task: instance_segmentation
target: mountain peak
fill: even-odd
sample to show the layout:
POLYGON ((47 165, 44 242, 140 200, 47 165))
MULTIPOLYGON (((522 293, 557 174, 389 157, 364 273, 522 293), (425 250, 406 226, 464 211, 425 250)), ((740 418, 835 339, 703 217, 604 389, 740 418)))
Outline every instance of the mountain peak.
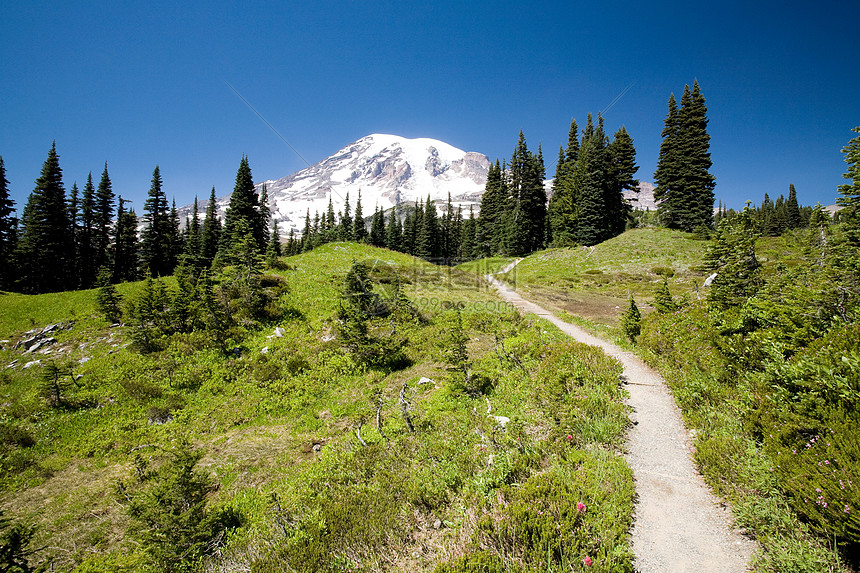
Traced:
POLYGON ((303 228, 306 211, 325 213, 330 198, 336 211, 342 211, 348 193, 352 209, 360 190, 364 215, 370 215, 377 206, 388 209, 398 204, 410 204, 425 200, 428 195, 440 206, 447 201, 449 192, 454 204, 468 209, 469 205, 479 206, 489 167, 489 159, 481 153, 462 151, 444 142, 429 138, 411 139, 389 134, 371 134, 352 143, 314 165, 282 178, 258 183, 257 189, 266 184, 273 216, 277 219, 282 232, 290 228, 300 232, 303 228))

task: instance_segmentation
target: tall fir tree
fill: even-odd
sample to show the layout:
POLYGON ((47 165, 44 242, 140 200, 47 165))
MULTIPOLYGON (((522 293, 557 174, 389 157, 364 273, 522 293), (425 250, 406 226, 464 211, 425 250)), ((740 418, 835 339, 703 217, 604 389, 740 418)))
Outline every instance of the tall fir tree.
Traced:
POLYGON ((17 221, 14 216, 14 201, 11 199, 8 186, 9 182, 6 178, 5 166, 1 155, 0 158, 0 290, 11 289, 15 281, 14 271, 15 265, 12 264, 12 255, 15 249, 17 221))
POLYGON ((361 199, 361 191, 359 188, 355 214, 353 234, 353 239, 357 242, 364 242, 367 237, 367 232, 366 225, 363 214, 361 199))
POLYGON ((153 276, 164 276, 169 274, 170 270, 169 264, 171 243, 168 203, 162 187, 163 183, 160 174, 160 169, 157 164, 153 171, 150 188, 144 207, 143 221, 145 225, 141 233, 140 261, 144 271, 148 270, 153 276))
POLYGON ((786 204, 787 225, 789 229, 796 229, 802 227, 802 218, 794 184, 789 184, 789 195, 786 204))
POLYGON ((75 289, 80 288, 80 258, 78 248, 78 244, 80 237, 80 192, 75 181, 69 195, 68 210, 68 214, 70 226, 69 233, 70 246, 72 259, 70 262, 70 287, 75 289))
POLYGON ((501 231, 506 198, 506 191, 503 174, 504 170, 498 159, 490 166, 484 192, 481 198, 481 209, 476 231, 476 239, 478 243, 478 247, 484 256, 489 256, 499 252, 501 245, 501 231))
POLYGON ((95 229, 95 188, 92 178, 92 174, 90 171, 82 194, 81 205, 81 219, 77 243, 77 271, 78 287, 86 289, 95 285, 99 269, 94 264, 94 248, 93 244, 95 229))
POLYGON ((655 178, 656 185, 655 198, 660 202, 659 211, 661 220, 666 227, 692 231, 701 228, 712 228, 715 179, 709 170, 712 165, 709 149, 710 136, 707 131, 707 108, 697 80, 692 90, 686 85, 678 108, 674 96, 670 96, 669 109, 662 134, 663 138, 655 178))
POLYGON ((72 259, 71 242, 69 238, 70 225, 61 168, 55 144, 52 145, 39 177, 35 183, 35 188, 29 197, 23 213, 21 234, 17 246, 15 256, 21 273, 20 284, 22 291, 30 293, 55 292, 71 288, 71 275, 69 271, 69 263, 72 259))
POLYGON ((611 236, 617 236, 625 231, 632 209, 630 205, 624 198, 625 189, 638 192, 639 180, 634 177, 639 168, 636 164, 636 152, 632 138, 623 125, 615 134, 614 138, 607 148, 608 169, 605 201, 607 208, 608 224, 611 236))
POLYGON ((386 228, 386 246, 390 249, 403 252, 405 251, 403 243, 403 227, 398 215, 399 206, 397 205, 393 208, 392 208, 386 228))
POLYGON ((340 223, 338 229, 338 239, 341 241, 350 241, 354 240, 354 234, 353 221, 350 212, 349 195, 347 191, 345 198, 344 208, 340 218, 340 223))
POLYGON ((184 238, 180 224, 180 220, 176 206, 175 198, 173 198, 169 216, 170 253, 169 260, 169 272, 171 275, 178 264, 181 256, 184 251, 184 238))
POLYGON ((259 214, 260 224, 264 230, 263 239, 265 244, 267 245, 270 238, 269 230, 271 227, 272 218, 267 187, 266 183, 262 183, 259 198, 259 214))
POLYGON ((571 183, 575 197, 576 213, 576 225, 573 235, 577 243, 592 246, 608 237, 605 215, 607 208, 605 204, 607 172, 605 137, 600 123, 595 129, 591 114, 589 114, 578 158, 571 175, 571 183))
POLYGON ((437 259, 440 255, 440 228, 435 204, 431 200, 430 195, 428 194, 421 221, 421 225, 417 232, 417 240, 415 248, 415 254, 420 257, 428 260, 437 259))
MULTIPOLYGON (((841 176, 848 182, 838 187, 838 191, 841 196, 837 198, 837 204, 841 206, 845 207, 848 217, 855 217, 860 211, 860 135, 858 135, 850 140, 848 144, 841 150, 844 155, 844 161, 848 166, 848 170, 841 176)), ((852 129, 853 132, 860 134, 860 125, 852 129)))
POLYGON ((277 219, 273 218, 272 223, 272 227, 268 245, 267 248, 267 257, 270 261, 283 255, 283 251, 281 243, 280 232, 279 232, 277 219))
POLYGON ((243 155, 237 172, 234 189, 225 216, 224 225, 219 244, 219 256, 229 258, 237 245, 245 239, 245 233, 250 232, 259 253, 263 254, 267 243, 264 238, 264 234, 267 230, 262 224, 260 213, 260 203, 253 181, 251 170, 247 156, 243 155))
POLYGON ((371 245, 379 247, 386 247, 385 236, 385 227, 383 210, 378 205, 375 209, 371 225, 371 229, 369 237, 369 241, 371 245))
POLYGON ((508 200, 510 217, 505 222, 505 251, 511 255, 523 255, 544 247, 544 234, 546 227, 546 195, 543 185, 545 170, 540 154, 534 154, 528 150, 523 132, 521 129, 517 145, 511 159, 508 178, 508 200))
POLYGON ((207 204, 206 211, 201 232, 200 251, 201 267, 205 268, 210 266, 215 259, 220 241, 221 227, 221 222, 217 212, 217 203, 215 195, 215 188, 213 187, 207 204))
POLYGON ((113 261, 113 273, 112 280, 116 283, 137 280, 138 256, 137 216, 133 210, 126 210, 124 206, 125 202, 120 195, 118 202, 116 221, 116 236, 114 244, 113 261))
POLYGON ((108 173, 107 162, 104 168, 95 196, 93 245, 94 251, 94 264, 97 269, 109 265, 109 258, 108 253, 113 229, 111 225, 115 209, 115 195, 112 189, 112 184, 108 173))

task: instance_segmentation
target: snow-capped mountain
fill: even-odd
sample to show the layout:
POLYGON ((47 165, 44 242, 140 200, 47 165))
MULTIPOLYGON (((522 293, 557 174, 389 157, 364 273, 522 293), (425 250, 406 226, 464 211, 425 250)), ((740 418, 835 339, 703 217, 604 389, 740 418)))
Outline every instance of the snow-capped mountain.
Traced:
MULTIPOLYGON (((427 138, 409 139, 392 135, 374 134, 360 139, 312 166, 277 180, 269 180, 255 184, 257 192, 266 184, 273 219, 277 219, 280 232, 286 236, 292 228, 298 234, 304 229, 306 212, 324 214, 331 198, 335 212, 342 211, 348 193, 351 212, 353 216, 360 189, 363 215, 367 217, 372 215, 377 205, 384 209, 426 200, 428 194, 440 210, 446 205, 449 193, 455 207, 462 206, 466 214, 471 204, 478 211, 490 163, 486 155, 474 152, 465 152, 441 141, 427 138)), ((222 218, 229 202, 229 195, 218 199, 218 206, 222 218)), ((183 207, 181 214, 183 220, 186 212, 183 207)))
POLYGON ((657 207, 657 203, 654 198, 654 185, 648 182, 643 181, 639 183, 638 192, 629 190, 624 190, 624 197, 630 204, 634 210, 646 211, 645 210, 655 211, 657 207))

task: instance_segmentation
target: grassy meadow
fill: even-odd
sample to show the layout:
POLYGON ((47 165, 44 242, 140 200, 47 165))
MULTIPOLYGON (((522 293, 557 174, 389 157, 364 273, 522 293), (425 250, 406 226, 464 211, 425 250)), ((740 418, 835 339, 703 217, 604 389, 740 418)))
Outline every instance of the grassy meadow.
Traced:
MULTIPOLYGON (((633 571, 629 537, 634 493, 631 472, 620 455, 628 419, 619 380, 620 366, 594 349, 571 342, 549 324, 523 318, 492 294, 474 270, 441 268, 395 252, 350 243, 333 243, 285 260, 267 272, 284 276, 289 289, 277 302, 282 318, 237 331, 223 348, 203 332, 173 334, 158 341, 158 350, 145 354, 135 349, 130 325, 111 326, 95 312, 95 290, 35 296, 0 295, 0 378, 0 506, 4 517, 34 528, 30 561, 61 571, 557 571, 584 570, 587 557, 593 571, 633 571), (407 319, 373 318, 366 323, 372 336, 401 338, 402 358, 380 366, 365 365, 344 343, 338 312, 345 275, 354 262, 364 262, 379 294, 400 283, 415 312, 407 319), (186 523, 187 515, 166 514, 164 496, 202 494, 194 514, 219 533, 198 541, 196 553, 173 551, 169 544, 181 534, 143 530, 141 523, 186 523), (51 333, 57 342, 30 355, 14 346, 29 330, 74 319, 74 326, 51 333), (52 403, 45 388, 49 363, 59 367, 63 401, 52 403)), ((133 298, 140 283, 119 286, 120 294, 133 298)))

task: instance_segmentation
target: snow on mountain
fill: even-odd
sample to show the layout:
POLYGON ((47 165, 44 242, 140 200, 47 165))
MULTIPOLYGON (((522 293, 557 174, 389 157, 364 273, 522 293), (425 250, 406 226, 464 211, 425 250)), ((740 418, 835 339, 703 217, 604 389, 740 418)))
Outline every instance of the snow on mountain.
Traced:
MULTIPOLYGON (((384 209, 426 200, 428 194, 440 210, 446 206, 449 192, 455 207, 462 206, 466 215, 473 205, 477 214, 490 163, 486 155, 474 152, 465 152, 441 141, 427 138, 409 139, 387 134, 373 134, 360 139, 312 166, 277 180, 269 180, 256 184, 257 193, 266 184, 272 216, 277 220, 282 235, 287 236, 292 228, 298 234, 304 229, 306 212, 324 214, 331 198, 335 212, 342 211, 348 194, 352 216, 360 189, 363 215, 367 217, 372 215, 377 205, 384 209)), ((218 199, 218 206, 222 218, 229 202, 229 195, 218 199)), ((181 216, 190 211, 183 208, 181 216)), ((206 207, 200 206, 201 214, 206 207)))
POLYGON ((630 204, 634 210, 646 211, 645 210, 655 211, 658 206, 654 198, 654 185, 648 182, 643 181, 639 183, 638 191, 624 190, 624 197, 630 204))

